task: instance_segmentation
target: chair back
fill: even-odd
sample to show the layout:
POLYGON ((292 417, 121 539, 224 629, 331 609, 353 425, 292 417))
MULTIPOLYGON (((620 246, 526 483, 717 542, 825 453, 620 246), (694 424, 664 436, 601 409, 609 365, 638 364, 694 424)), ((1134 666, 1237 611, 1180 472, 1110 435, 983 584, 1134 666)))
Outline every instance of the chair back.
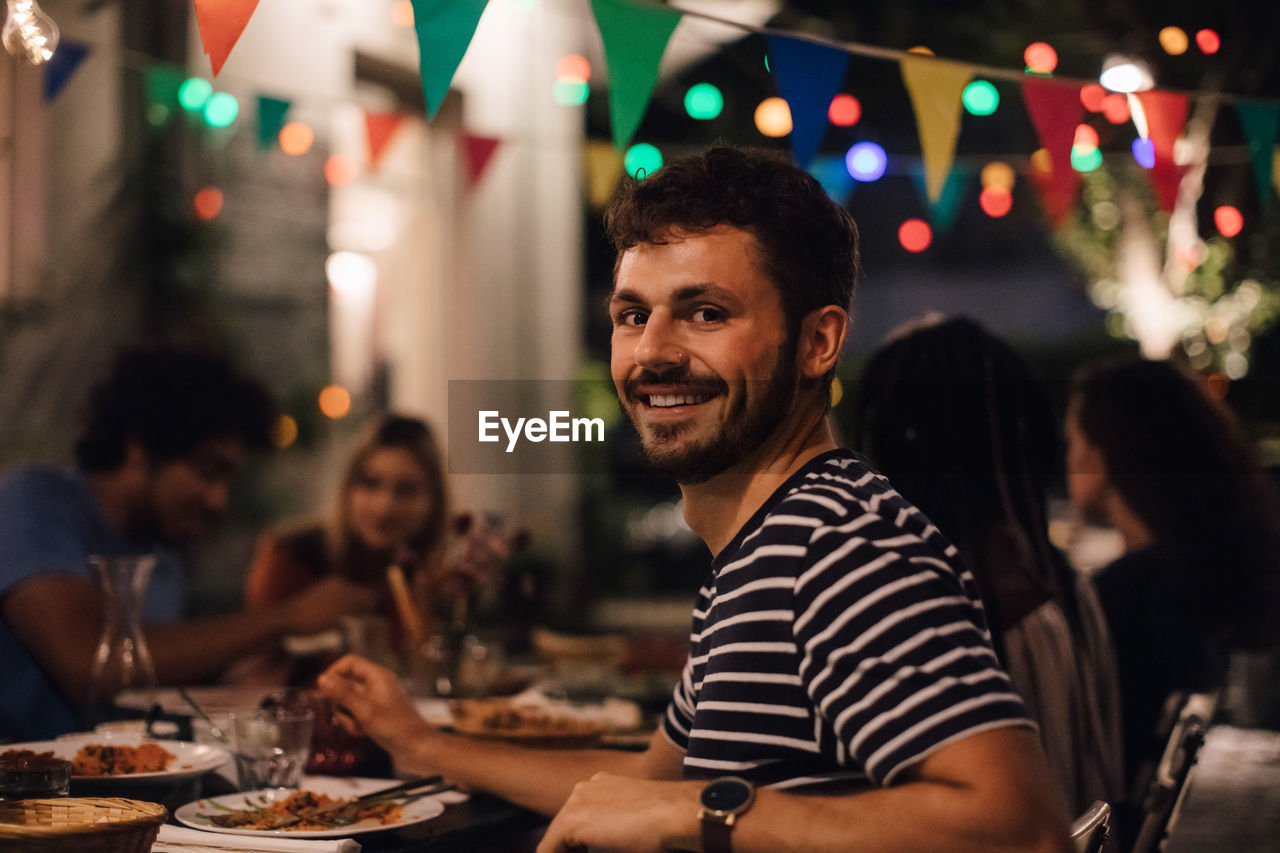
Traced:
POLYGON ((1207 731, 1216 712, 1218 701, 1218 692, 1190 694, 1181 708, 1161 759, 1157 766, 1144 800, 1142 821, 1132 853, 1154 853, 1162 848, 1175 823, 1183 799, 1189 787, 1189 780, 1207 731))
POLYGON ((1074 853, 1101 853, 1110 837, 1110 826, 1111 808, 1108 803, 1099 800, 1094 802, 1087 810, 1073 821, 1070 827, 1070 837, 1074 853))

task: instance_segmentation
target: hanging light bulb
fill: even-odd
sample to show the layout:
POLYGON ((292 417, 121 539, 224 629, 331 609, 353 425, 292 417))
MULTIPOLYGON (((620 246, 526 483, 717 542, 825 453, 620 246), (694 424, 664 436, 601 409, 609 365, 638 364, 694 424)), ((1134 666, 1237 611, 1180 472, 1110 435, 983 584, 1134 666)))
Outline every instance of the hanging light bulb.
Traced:
POLYGON ((33 65, 41 65, 52 57, 59 40, 59 30, 53 20, 44 13, 34 0, 7 0, 8 16, 0 35, 4 47, 11 55, 33 65))

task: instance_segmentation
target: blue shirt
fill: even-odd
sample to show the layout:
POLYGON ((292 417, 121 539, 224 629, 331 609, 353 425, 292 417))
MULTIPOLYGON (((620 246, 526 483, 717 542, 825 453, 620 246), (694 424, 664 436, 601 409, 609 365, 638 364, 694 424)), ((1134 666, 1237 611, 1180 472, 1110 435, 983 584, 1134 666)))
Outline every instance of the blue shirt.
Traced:
MULTIPOLYGON (((85 477, 79 472, 37 467, 14 469, 0 479, 0 601, 22 583, 33 577, 56 574, 75 576, 92 582, 88 556, 154 553, 156 557, 144 610, 145 621, 172 621, 181 615, 183 582, 181 562, 174 552, 162 548, 131 543, 106 519, 85 477)), ((81 728, 74 705, 66 699, 1 617, 0 620, 0 741, 43 740, 81 728)), ((71 697, 78 702, 84 697, 71 697)))

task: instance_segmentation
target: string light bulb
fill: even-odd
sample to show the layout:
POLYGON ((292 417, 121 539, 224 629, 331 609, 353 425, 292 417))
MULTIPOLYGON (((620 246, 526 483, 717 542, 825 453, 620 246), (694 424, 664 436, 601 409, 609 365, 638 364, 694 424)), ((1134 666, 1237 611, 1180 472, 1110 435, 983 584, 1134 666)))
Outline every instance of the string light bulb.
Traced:
POLYGON ((32 65, 42 65, 52 57, 59 41, 59 29, 50 17, 43 12, 34 0, 7 0, 8 15, 0 36, 7 53, 32 65))

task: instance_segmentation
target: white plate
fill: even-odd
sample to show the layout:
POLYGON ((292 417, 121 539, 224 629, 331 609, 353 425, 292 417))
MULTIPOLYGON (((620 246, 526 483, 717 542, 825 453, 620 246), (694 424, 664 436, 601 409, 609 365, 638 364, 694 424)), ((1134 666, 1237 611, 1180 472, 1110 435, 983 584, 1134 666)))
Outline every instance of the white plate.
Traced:
POLYGON ((144 743, 155 743, 176 756, 165 771, 97 776, 71 776, 75 780, 99 782, 177 781, 196 777, 217 769, 231 759, 226 749, 210 745, 163 739, 153 739, 137 734, 92 732, 63 736, 53 741, 6 744, 0 748, 0 753, 13 749, 28 749, 39 753, 53 752, 56 757, 72 760, 81 747, 87 745, 127 746, 137 747, 144 743))
MULTIPOLYGON (((290 789, 268 789, 206 798, 189 803, 174 811, 175 819, 190 827, 219 833, 240 835, 321 838, 346 836, 402 828, 435 818, 444 811, 444 803, 434 797, 424 797, 404 805, 401 820, 393 824, 356 825, 320 830, 263 830, 224 828, 216 826, 206 815, 221 813, 218 805, 234 810, 247 808, 285 798, 294 792, 290 789)), ((311 776, 302 778, 301 789, 336 797, 350 798, 359 796, 398 784, 395 780, 342 777, 311 776)))

